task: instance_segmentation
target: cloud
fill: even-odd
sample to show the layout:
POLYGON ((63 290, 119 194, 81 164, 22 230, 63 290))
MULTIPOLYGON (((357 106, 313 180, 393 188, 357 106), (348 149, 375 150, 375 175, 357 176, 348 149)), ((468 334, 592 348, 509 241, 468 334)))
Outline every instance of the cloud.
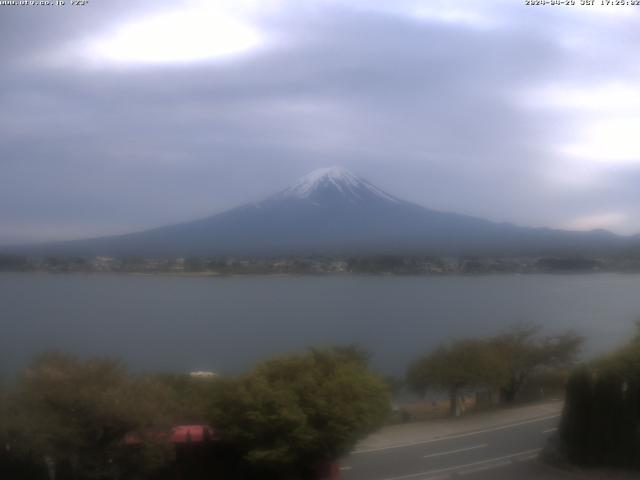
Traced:
POLYGON ((100 35, 87 40, 80 45, 60 52, 53 62, 61 62, 65 66, 71 68, 77 64, 99 68, 105 64, 110 65, 123 66, 134 64, 156 63, 179 64, 230 57, 259 47, 264 41, 260 32, 250 24, 225 13, 223 9, 210 8, 216 3, 207 4, 199 3, 190 7, 183 6, 160 13, 132 20, 100 35))
POLYGON ((628 215, 622 212, 606 212, 604 213, 596 213, 575 218, 563 225, 563 227, 572 230, 583 230, 606 229, 618 229, 624 226, 628 219, 628 215))
POLYGON ((544 108, 573 113, 577 117, 572 123, 575 127, 570 131, 565 132, 558 146, 561 153, 568 158, 580 159, 585 162, 609 163, 630 162, 640 162, 640 141, 637 133, 640 126, 640 88, 636 84, 617 82, 591 85, 587 87, 580 85, 549 85, 541 89, 534 90, 526 96, 525 104, 531 108, 544 108))
POLYGON ((640 35, 629 16, 600 16, 577 9, 530 9, 508 2, 441 2, 359 2, 329 1, 123 2, 116 0, 81 9, 45 12, 15 7, 0 17, 0 54, 4 69, 4 87, 0 94, 0 226, 0 243, 26 239, 77 236, 145 228, 205 216, 276 191, 314 168, 342 164, 399 196, 435 208, 528 225, 557 225, 598 212, 628 212, 626 219, 610 227, 620 231, 640 230, 637 187, 626 179, 640 175, 634 160, 638 150, 631 134, 636 127, 637 44, 640 35), (254 31, 260 44, 239 42, 241 55, 217 55, 226 48, 213 29, 204 46, 187 47, 204 29, 178 34, 173 51, 146 51, 154 35, 137 40, 136 28, 156 30, 156 20, 177 9, 186 20, 203 6, 254 31), (60 52, 90 52, 101 41, 93 59, 75 55, 74 64, 60 63, 60 52), (186 52, 189 61, 174 61, 186 52))

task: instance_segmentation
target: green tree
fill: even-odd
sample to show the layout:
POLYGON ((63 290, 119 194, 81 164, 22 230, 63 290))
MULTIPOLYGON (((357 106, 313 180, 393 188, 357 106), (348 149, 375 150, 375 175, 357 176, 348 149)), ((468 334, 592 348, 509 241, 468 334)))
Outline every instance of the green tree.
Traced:
POLYGON ((366 368, 370 365, 371 354, 368 350, 356 344, 350 344, 348 345, 331 347, 331 349, 334 354, 342 358, 346 362, 354 362, 366 368))
POLYGON ((168 400, 162 403, 166 406, 166 415, 177 422, 188 423, 199 423, 205 421, 212 398, 218 390, 217 385, 218 379, 201 378, 193 377, 189 374, 175 373, 157 373, 145 377, 145 381, 159 386, 168 390, 167 394, 168 400))
POLYGON ((444 390, 449 393, 451 415, 458 415, 459 395, 464 388, 496 387, 502 384, 507 377, 508 373, 498 353, 490 341, 477 339, 466 339, 454 342, 448 345, 441 345, 432 352, 420 358, 410 365, 407 374, 407 385, 416 393, 424 395, 428 389, 444 390))
POLYGON ((390 403, 387 389, 382 379, 367 370, 360 355, 352 355, 353 350, 330 349, 313 349, 309 353, 279 357, 260 364, 251 372, 239 378, 224 380, 218 383, 218 392, 214 399, 211 423, 220 429, 224 440, 235 447, 256 478, 298 479, 311 478, 316 467, 349 452, 360 438, 381 426, 387 416, 390 403))
POLYGON ((543 337, 539 335, 542 327, 532 324, 522 324, 514 327, 509 331, 493 338, 492 344, 501 357, 504 364, 508 371, 508 376, 506 380, 500 387, 500 397, 503 402, 512 403, 532 375, 544 369, 555 369, 570 368, 575 362, 583 342, 583 338, 573 332, 569 331, 558 335, 543 337))
MULTIPOLYGON (((125 464, 136 465, 136 469, 155 468, 160 455, 156 455, 164 446, 154 444, 143 450, 136 462, 126 462, 131 451, 122 444, 125 434, 131 431, 169 425, 173 406, 172 393, 162 386, 146 379, 132 379, 120 363, 107 359, 94 359, 82 361, 72 356, 49 352, 37 357, 19 381, 10 406, 10 430, 14 433, 11 440, 17 451, 32 458, 47 459, 47 463, 55 466, 57 479, 109 478, 123 474, 119 471, 125 464)), ((131 472, 128 478, 135 478, 131 472)))

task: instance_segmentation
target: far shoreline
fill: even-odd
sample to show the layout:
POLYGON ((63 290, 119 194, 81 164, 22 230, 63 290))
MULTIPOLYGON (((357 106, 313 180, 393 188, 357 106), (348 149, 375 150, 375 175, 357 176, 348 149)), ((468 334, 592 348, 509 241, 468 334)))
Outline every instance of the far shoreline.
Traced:
POLYGON ((367 273, 359 272, 295 273, 233 273, 195 272, 184 273, 172 272, 115 272, 75 271, 50 271, 44 270, 18 271, 2 270, 0 275, 7 274, 29 274, 55 276, 119 276, 145 278, 180 278, 191 279, 195 278, 206 279, 255 278, 328 278, 332 277, 341 278, 350 277, 359 278, 379 278, 383 277, 406 278, 477 278, 515 276, 584 276, 609 275, 613 274, 629 276, 640 275, 640 271, 607 270, 595 271, 566 271, 490 272, 468 273, 462 272, 440 273, 395 273, 383 272, 377 273, 371 272, 367 273))

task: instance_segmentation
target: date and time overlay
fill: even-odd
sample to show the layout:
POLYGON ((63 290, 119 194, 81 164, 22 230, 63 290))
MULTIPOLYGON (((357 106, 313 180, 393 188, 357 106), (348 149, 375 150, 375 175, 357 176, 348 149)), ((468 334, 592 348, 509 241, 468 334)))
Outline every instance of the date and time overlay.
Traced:
POLYGON ((90 4, 90 0, 0 0, 0 7, 5 6, 13 6, 36 7, 52 7, 83 6, 87 6, 90 4))
MULTIPOLYGON (((525 6, 552 6, 599 7, 609 7, 640 6, 640 0, 519 0, 519 2, 525 6)), ((44 7, 65 7, 88 6, 92 3, 91 0, 0 0, 0 7, 5 6, 44 7)))

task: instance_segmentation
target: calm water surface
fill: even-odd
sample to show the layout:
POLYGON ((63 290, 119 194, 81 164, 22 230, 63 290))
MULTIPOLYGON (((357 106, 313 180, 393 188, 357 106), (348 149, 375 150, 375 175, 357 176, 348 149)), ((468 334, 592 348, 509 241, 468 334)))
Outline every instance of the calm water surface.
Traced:
POLYGON ((312 345, 356 342, 374 353, 373 364, 386 373, 402 373, 410 359, 443 340, 466 335, 494 334, 514 322, 533 321, 543 324, 549 332, 572 328, 589 338, 588 353, 600 352, 619 343, 631 333, 634 320, 640 318, 640 275, 606 274, 578 275, 509 275, 466 277, 382 277, 370 276, 183 278, 166 276, 0 274, 0 373, 10 375, 25 364, 35 352, 52 349, 120 357, 137 371, 164 369, 176 371, 209 370, 232 374, 246 369, 259 358, 312 345))

